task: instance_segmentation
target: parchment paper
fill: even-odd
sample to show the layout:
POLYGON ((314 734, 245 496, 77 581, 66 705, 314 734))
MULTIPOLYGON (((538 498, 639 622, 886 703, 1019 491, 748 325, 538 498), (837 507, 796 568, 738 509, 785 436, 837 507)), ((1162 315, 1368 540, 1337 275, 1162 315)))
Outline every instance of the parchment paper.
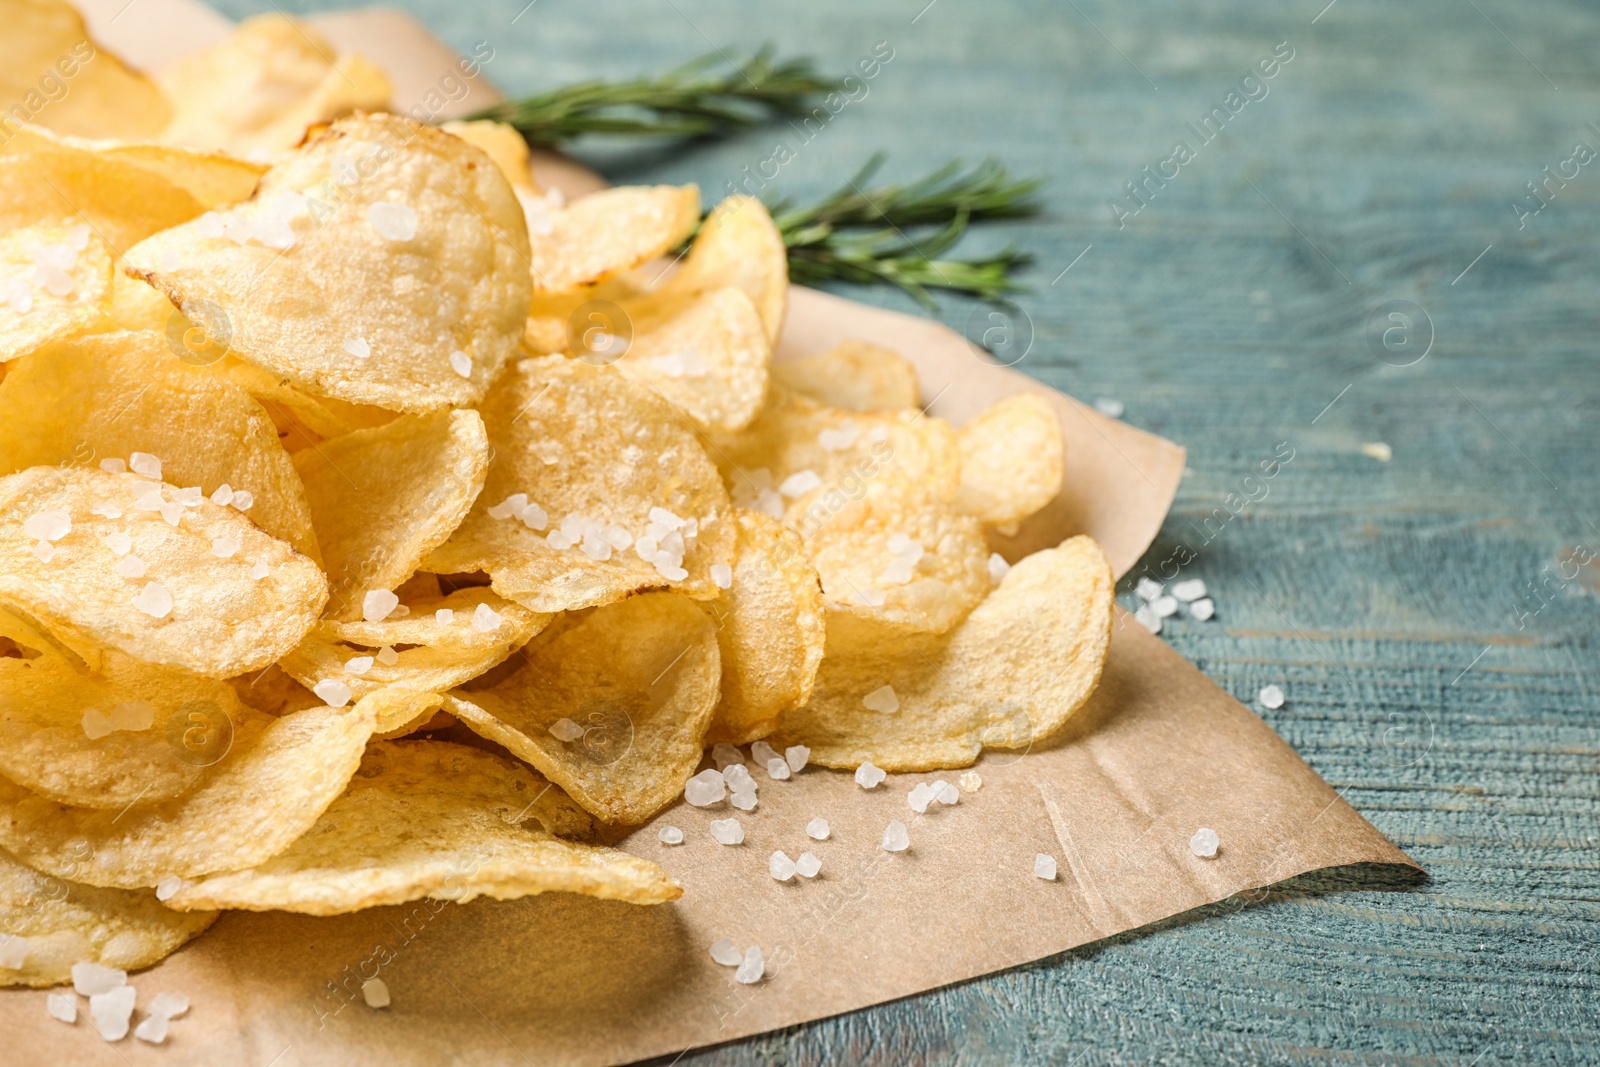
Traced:
MULTIPOLYGON (((862 1007, 1037 959, 1322 867, 1364 862, 1415 865, 1344 802, 1268 727, 1160 641, 1121 616, 1102 683, 1089 706, 1059 735, 1029 753, 988 756, 977 766, 985 785, 953 807, 916 816, 904 800, 910 786, 938 775, 895 776, 867 793, 846 774, 811 768, 787 782, 763 781, 758 811, 740 815, 748 837, 736 848, 715 844, 706 825, 729 812, 676 807, 620 840, 624 848, 661 863, 686 886, 682 901, 649 909, 558 895, 512 902, 420 903, 330 919, 235 912, 171 959, 133 978, 142 1002, 163 989, 187 992, 195 1005, 160 1049, 125 1039, 112 1052, 83 1020, 72 1030, 46 1017, 42 991, 6 991, 0 998, 7 1062, 297 1065, 614 1064, 722 1041, 862 1007), (721 937, 764 948, 770 975, 755 987, 738 986, 706 950, 721 937), (767 876, 767 856, 777 848, 822 858, 820 877, 780 884, 767 876), (377 973, 391 988, 393 1007, 375 1012, 361 1002, 360 982, 377 973), (1187 840, 1200 825, 1216 829, 1223 846, 1214 860, 1193 857, 1187 840), (908 824, 912 849, 891 856, 878 843, 891 817, 908 824), (655 839, 660 822, 682 827, 687 842, 671 849, 655 839), (1057 881, 1033 877, 1034 855, 1057 857, 1057 881), (813 842, 802 829, 816 815, 830 821, 831 838, 813 842)), ((1047 392, 1063 411, 1069 471, 1061 499, 1006 546, 1013 556, 1081 531, 1099 538, 1122 573, 1142 554, 1160 525, 1183 469, 1182 449, 1098 414, 986 361, 960 337, 935 324, 805 290, 795 291, 781 354, 805 353, 851 336, 881 341, 915 361, 935 412, 958 422, 998 397, 1025 388, 1047 392)), ((413 71, 443 69, 450 57, 407 18, 390 13, 337 17, 342 40, 363 39, 369 53, 413 71)), ((140 0, 142 18, 181 18, 183 0, 140 0)), ((102 29, 104 43, 144 56, 102 29)), ((153 35, 170 54, 172 36, 153 35)))

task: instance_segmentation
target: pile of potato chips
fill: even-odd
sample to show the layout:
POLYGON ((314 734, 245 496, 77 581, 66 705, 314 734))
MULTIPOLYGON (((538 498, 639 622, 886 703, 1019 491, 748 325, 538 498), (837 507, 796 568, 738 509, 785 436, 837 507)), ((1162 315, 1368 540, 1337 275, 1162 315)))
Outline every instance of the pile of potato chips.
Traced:
POLYGON ((704 219, 695 187, 614 188, 570 202, 537 186, 515 131, 483 122, 430 127, 386 112, 383 74, 282 17, 255 20, 154 83, 90 45, 74 11, 50 0, 1 0, 0 90, 22 101, 0 129, 0 852, 0 983, 55 984, 80 960, 127 968, 154 963, 230 908, 331 914, 428 897, 460 901, 562 890, 646 904, 683 892, 657 864, 588 842, 597 824, 640 824, 673 803, 713 742, 803 745, 822 766, 903 771, 968 766, 985 747, 1022 748, 1054 731, 1094 689, 1109 640, 1113 579, 1099 547, 1082 537, 1008 565, 986 541, 1051 501, 1062 481, 1063 443, 1052 406, 1030 392, 1002 401, 959 430, 921 411, 915 371, 895 353, 860 342, 774 365, 788 289, 784 244, 760 202, 736 196, 704 219))

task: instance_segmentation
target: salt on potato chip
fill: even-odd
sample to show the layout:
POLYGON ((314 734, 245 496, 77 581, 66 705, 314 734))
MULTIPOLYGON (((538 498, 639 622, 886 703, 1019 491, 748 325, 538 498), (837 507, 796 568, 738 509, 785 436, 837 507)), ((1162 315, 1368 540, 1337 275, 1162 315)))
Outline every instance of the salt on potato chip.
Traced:
POLYGON ((709 608, 718 621, 717 635, 721 664, 720 700, 707 741, 746 744, 772 732, 781 713, 807 703, 823 656, 825 633, 822 591, 818 576, 798 535, 775 519, 740 508, 735 513, 740 529, 739 547, 731 570, 730 587, 709 608))
POLYGON ((59 805, 0 777, 0 846, 42 872, 100 887, 133 888, 153 886, 168 875, 186 878, 251 867, 281 852, 303 835, 345 788, 359 764, 375 722, 370 712, 322 707, 293 713, 271 722, 248 750, 231 753, 224 767, 193 791, 160 804, 135 807, 123 813, 59 805))
POLYGON ((866 341, 848 340, 824 351, 803 357, 778 361, 770 368, 773 381, 784 388, 835 408, 863 412, 886 411, 919 407, 919 386, 915 367, 891 350, 866 341))
POLYGON ((208 498, 227 485, 230 493, 249 493, 247 515, 263 530, 313 560, 320 558, 306 493, 267 413, 242 388, 175 359, 165 336, 146 331, 96 333, 54 345, 19 362, 0 388, 0 475, 36 466, 120 460, 125 464, 135 451, 157 457, 163 480, 182 488, 196 487, 208 498))
POLYGON ((289 148, 299 142, 309 126, 361 110, 385 110, 394 90, 380 68, 356 54, 336 55, 336 48, 309 24, 276 12, 244 20, 225 41, 182 58, 163 75, 160 82, 174 101, 174 115, 161 136, 167 143, 229 152, 241 156, 257 156, 289 148))
POLYGON ((777 344, 787 305, 788 277, 787 250, 782 237, 763 202, 750 196, 733 196, 721 202, 706 218, 683 264, 663 288, 665 292, 694 293, 735 286, 747 294, 757 310, 770 345, 777 344))
POLYGON ((688 295, 666 294, 622 307, 632 320, 633 336, 625 355, 613 365, 632 380, 658 393, 694 424, 705 431, 736 431, 748 425, 761 409, 766 393, 771 347, 754 304, 740 288, 728 287, 688 295))
POLYGON ((954 626, 990 592, 989 551, 979 523, 897 473, 886 470, 851 498, 838 489, 820 489, 796 502, 797 528, 821 579, 827 610, 886 625, 900 632, 944 633, 954 626))
POLYGON ((0 231, 47 221, 86 222, 118 257, 150 235, 200 216, 206 208, 191 193, 158 174, 123 160, 110 159, 66 144, 49 144, 40 139, 38 148, 27 151, 0 151, 0 231))
POLYGON ((176 912, 163 905, 153 892, 94 888, 38 873, 0 851, 0 944, 8 956, 21 957, 18 967, 0 963, 0 985, 47 987, 72 983, 71 967, 84 962, 125 970, 152 966, 209 927, 218 915, 215 911, 176 912))
POLYGON ((689 237, 699 220, 700 196, 696 186, 663 186, 617 187, 588 194, 541 218, 528 217, 533 289, 537 292, 558 293, 599 282, 667 253, 689 237))
POLYGON ((264 668, 294 647, 319 616, 327 595, 326 581, 315 563, 259 529, 240 512, 203 499, 193 506, 176 502, 179 489, 132 473, 114 474, 99 470, 35 467, 0 479, 0 605, 10 605, 48 627, 149 662, 221 679, 264 668), (144 509, 157 501, 158 490, 164 512, 144 509))
POLYGON ((267 718, 244 707, 228 684, 142 663, 108 652, 102 674, 81 674, 53 653, 29 659, 0 658, 0 774, 48 799, 77 807, 121 810, 135 804, 154 804, 183 795, 212 773, 222 753, 183 745, 184 734, 198 726, 204 731, 225 717, 232 742, 242 744, 261 730, 267 718))
POLYGON ((410 613, 380 621, 323 619, 314 631, 325 639, 376 648, 415 645, 439 649, 475 652, 525 643, 543 628, 551 619, 499 596, 487 587, 475 586, 457 589, 446 595, 439 593, 436 579, 432 595, 406 596, 408 584, 395 591, 410 613))
POLYGON ((827 651, 809 704, 782 717, 776 745, 809 745, 812 763, 847 769, 868 760, 885 771, 908 772, 969 766, 984 748, 1024 749, 1049 737, 1087 701, 1098 680, 1110 642, 1115 582, 1103 552, 1090 538, 1074 536, 1057 547, 1030 555, 1011 568, 996 590, 953 631, 943 636, 886 634, 882 630, 830 625, 827 651))
POLYGON ((374 743, 347 792, 332 804, 302 842, 252 870, 214 876, 182 888, 167 902, 170 907, 281 910, 326 916, 427 898, 465 902, 481 896, 505 900, 547 892, 569 892, 640 904, 659 903, 682 896, 682 888, 656 864, 613 849, 564 841, 550 832, 549 823, 573 827, 587 818, 538 776, 488 752, 436 741, 374 743), (540 830, 519 824, 527 821, 540 823, 540 830))
POLYGON ((1046 506, 1059 493, 1064 471, 1064 442, 1059 420, 1051 404, 1038 394, 1023 392, 997 402, 958 429, 958 441, 961 454, 961 481, 956 503, 961 510, 989 524, 998 525, 1019 522, 1046 506))
POLYGON ((477 403, 518 344, 529 307, 527 235, 518 203, 503 175, 482 152, 458 138, 393 115, 375 114, 342 119, 316 132, 267 172, 252 199, 154 236, 128 251, 124 270, 162 290, 189 319, 228 341, 229 352, 305 392, 405 412, 421 413, 477 403))
POLYGON ((74 7, 60 0, 0 0, 0 24, 5 26, 5 42, 0 48, 0 98, 7 102, 6 123, 33 122, 64 133, 86 136, 148 137, 157 134, 170 118, 171 106, 158 87, 90 39, 82 17, 74 7))
POLYGON ((445 709, 478 734, 501 745, 536 768, 591 813, 609 823, 639 824, 676 798, 701 758, 703 743, 718 697, 721 667, 714 623, 693 602, 673 593, 647 594, 604 607, 524 649, 528 662, 490 687, 449 695, 445 709))
POLYGON ((263 164, 239 159, 221 152, 190 149, 149 142, 83 138, 53 132, 38 126, 23 126, 3 148, 9 153, 47 152, 52 151, 75 152, 114 164, 126 165, 160 178, 190 194, 203 208, 213 208, 241 201, 250 196, 267 167, 263 164))
POLYGON ((293 461, 305 488, 330 587, 329 615, 343 619, 362 618, 364 597, 372 591, 392 591, 415 573, 421 560, 456 530, 481 491, 489 464, 489 444, 482 417, 471 409, 401 417, 375 428, 358 430, 297 453, 293 461))
POLYGON ((425 560, 422 569, 437 574, 489 573, 495 591, 538 612, 554 612, 607 604, 638 591, 671 586, 699 599, 717 596, 709 567, 731 559, 735 533, 721 479, 691 430, 664 400, 607 369, 557 355, 520 361, 495 387, 482 409, 493 452, 485 487, 460 529, 425 560))
POLYGON ((0 364, 24 356, 53 340, 67 337, 93 326, 111 306, 113 273, 111 253, 86 223, 69 226, 57 223, 18 228, 0 235, 0 364))
POLYGON ((537 185, 532 174, 528 144, 520 132, 510 125, 490 120, 453 120, 441 124, 441 129, 478 147, 495 162, 515 190, 538 194, 537 185))

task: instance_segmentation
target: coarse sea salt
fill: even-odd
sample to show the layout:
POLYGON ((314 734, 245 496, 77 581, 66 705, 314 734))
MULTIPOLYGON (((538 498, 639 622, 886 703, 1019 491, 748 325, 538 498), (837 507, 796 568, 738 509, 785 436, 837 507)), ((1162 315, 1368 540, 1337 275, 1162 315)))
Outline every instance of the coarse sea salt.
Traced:
POLYGON ((341 346, 344 352, 357 359, 365 360, 371 356, 371 346, 365 338, 358 336, 353 336, 344 340, 341 346))
POLYGON ((171 898, 184 885, 184 881, 181 877, 174 875, 168 875, 159 880, 155 888, 157 899, 163 901, 171 898))
POLYGON ((78 1011, 75 998, 69 993, 48 993, 46 1001, 48 1014, 53 1018, 68 1024, 75 1024, 78 1016, 78 1011))
POLYGON ((1207 591, 1205 583, 1202 579, 1189 579, 1174 583, 1171 589, 1171 594, 1178 600, 1184 602, 1191 602, 1206 596, 1207 591))
POLYGON ((1285 701, 1285 694, 1282 688, 1274 683, 1261 689, 1258 695, 1259 700, 1263 707, 1270 709, 1277 709, 1282 707, 1285 701))
POLYGON ((345 669, 348 673, 359 676, 364 675, 370 671, 374 664, 374 658, 370 656, 360 656, 349 659, 345 664, 345 669))
POLYGON ((809 821, 805 827, 805 831, 809 837, 818 840, 826 840, 830 835, 830 827, 827 821, 819 816, 809 821))
POLYGON ((898 820, 891 820, 885 829, 882 840, 882 849, 891 852, 901 852, 909 848, 910 842, 906 826, 898 820))
POLYGON ((806 878, 814 878, 821 869, 821 861, 815 854, 808 851, 801 854, 795 861, 797 873, 806 878))
POLYGON ((751 745, 751 757, 758 766, 766 767, 772 759, 778 758, 778 753, 769 743, 763 740, 758 740, 751 745))
POLYGON ((943 780, 937 780, 930 785, 934 796, 942 805, 951 806, 958 804, 960 800, 960 791, 953 785, 943 780))
POLYGON ((503 621, 503 617, 485 603, 480 603, 475 609, 471 620, 473 629, 480 633, 490 633, 499 627, 503 621))
POLYGON ((1121 418, 1126 410, 1123 402, 1115 398, 1101 397, 1094 400, 1094 407, 1100 413, 1111 418, 1121 418))
POLYGON ((385 240, 393 242, 403 242, 412 240, 416 235, 419 220, 417 211, 404 203, 380 202, 369 205, 367 212, 367 219, 372 228, 385 240))
POLYGON ((342 707, 348 704, 352 695, 350 688, 347 684, 336 679, 322 679, 313 686, 313 693, 329 707, 342 707))
POLYGON ((792 773, 788 763, 783 757, 774 757, 767 762, 766 767, 769 777, 775 780, 785 780, 790 778, 792 773))
POLYGON ((380 622, 386 620, 392 614, 399 603, 399 597, 392 591, 379 589, 368 591, 363 598, 362 608, 364 620, 368 622, 380 622))
POLYGON ((97 709, 91 708, 85 711, 81 721, 82 728, 86 737, 91 740, 98 740, 116 731, 109 717, 97 709))
POLYGON ((926 784, 918 784, 908 793, 908 804, 913 811, 919 814, 925 813, 934 796, 933 790, 926 784))
POLYGON ((376 654, 377 661, 387 666, 394 666, 398 661, 398 653, 390 646, 382 646, 376 654))
POLYGON ((679 827, 668 825, 662 825, 658 830, 658 840, 662 843, 669 846, 681 844, 684 839, 684 833, 679 827))
POLYGON ((72 526, 70 514, 63 509, 46 509, 35 513, 23 522, 23 534, 32 539, 53 542, 61 539, 71 532, 72 526))
POLYGON ((1148 602, 1154 601, 1162 595, 1164 588, 1163 584, 1146 577, 1141 577, 1136 584, 1135 593, 1141 599, 1148 602))
POLYGON ((163 619, 171 613, 173 606, 173 598, 169 591, 158 582, 150 582, 131 602, 141 612, 155 619, 163 619))
POLYGON ((364 981, 361 988, 364 1001, 370 1008, 377 1009, 386 1008, 390 1006, 392 1002, 389 990, 385 982, 380 978, 375 978, 364 981))
POLYGON ((747 951, 742 961, 735 972, 735 980, 742 984, 754 984, 760 981, 764 974, 764 960, 763 955, 759 947, 751 946, 747 951))
POLYGON ((758 804, 758 796, 754 789, 735 790, 730 793, 729 802, 734 808, 744 811, 754 811, 758 804))
POLYGON ((786 882, 792 880, 796 872, 796 863, 784 852, 780 850, 773 852, 769 858, 769 872, 775 880, 786 882))
POLYGON ((884 685, 870 692, 863 697, 862 704, 869 710, 883 714, 895 714, 899 709, 899 703, 897 695, 891 685, 884 685))
POLYGON ((1213 858, 1217 853, 1219 846, 1219 838, 1216 832, 1209 828, 1200 828, 1191 838, 1189 844, 1190 850, 1195 856, 1203 858, 1213 858))
POLYGON ((145 575, 147 567, 143 560, 136 555, 130 554, 120 559, 116 565, 115 570, 118 575, 127 578, 140 578, 145 575))
POLYGON ((724 742, 713 745, 712 757, 716 764, 719 771, 724 771, 730 766, 744 763, 744 755, 737 746, 724 742))
POLYGON ((784 751, 784 758, 792 772, 798 773, 807 766, 811 750, 808 746, 797 745, 787 747, 784 751))
POLYGON ((713 838, 719 843, 725 845, 737 845, 743 842, 745 836, 743 827, 735 817, 722 820, 712 820, 710 824, 710 831, 713 838))
POLYGON ((1207 621, 1213 618, 1215 614, 1215 608, 1214 601, 1208 597, 1193 601, 1190 606, 1190 613, 1193 618, 1202 621, 1207 621))
POLYGON ((1150 603, 1151 609, 1159 616, 1163 618, 1172 617, 1178 610, 1178 602, 1176 598, 1169 595, 1163 595, 1150 603))
POLYGON ((1140 606, 1134 614, 1137 621, 1152 634, 1159 634, 1162 630, 1162 618, 1149 603, 1140 606))
POLYGON ((983 780, 978 772, 969 770, 962 773, 958 778, 958 783, 962 791, 969 793, 975 793, 982 788, 983 780))
POLYGON ((565 743, 577 740, 583 736, 585 732, 583 727, 569 718, 564 717, 551 724, 548 728, 548 732, 558 740, 565 743))
POLYGON ((710 576, 717 587, 725 590, 731 587, 732 581, 732 569, 727 563, 715 563, 710 568, 710 576))
POLYGON ((70 971, 74 990, 80 995, 89 996, 110 991, 126 985, 127 971, 92 962, 84 961, 72 965, 70 971))
POLYGON ((1057 862, 1054 857, 1041 853, 1035 855, 1034 868, 1035 877, 1045 880, 1055 880, 1057 875, 1057 862))
POLYGON ((162 472, 162 464, 160 459, 152 454, 137 451, 130 454, 128 462, 129 468, 135 473, 145 478, 153 480, 160 480, 162 472))
POLYGON ((710 953, 714 961, 724 966, 738 966, 743 960, 743 955, 731 940, 725 939, 718 939, 711 944, 710 953))
POLYGON ((988 573, 992 582, 999 583, 1011 569, 1011 565, 999 553, 991 553, 988 562, 988 573))
POLYGON ((133 986, 123 985, 108 991, 89 995, 90 1016, 99 1034, 107 1041, 118 1041, 127 1035, 136 999, 136 990, 133 986))
POLYGON ((819 487, 823 484, 820 476, 814 471, 810 469, 805 469, 790 475, 778 487, 778 491, 781 495, 793 498, 801 496, 819 487))
POLYGON ((754 791, 758 789, 758 784, 745 765, 741 762, 727 764, 719 773, 730 789, 754 791))
POLYGON ((869 761, 865 761, 855 771, 855 781, 864 789, 873 789, 885 780, 887 773, 874 765, 869 761))
POLYGON ((686 802, 695 807, 707 807, 722 801, 726 795, 726 784, 721 773, 708 769, 691 777, 685 784, 684 795, 686 802))

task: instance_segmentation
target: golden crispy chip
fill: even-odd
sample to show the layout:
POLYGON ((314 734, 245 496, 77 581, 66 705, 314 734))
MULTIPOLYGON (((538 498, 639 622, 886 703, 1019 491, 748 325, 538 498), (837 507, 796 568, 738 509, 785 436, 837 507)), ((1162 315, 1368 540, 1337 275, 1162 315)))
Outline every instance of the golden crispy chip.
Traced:
POLYGON ((106 314, 112 300, 112 260, 108 249, 87 225, 42 224, 0 234, 0 364, 24 356, 51 341, 73 335, 92 326, 106 314))
POLYGON ((40 127, 28 126, 21 129, 4 147, 8 153, 48 152, 52 151, 75 152, 114 164, 124 164, 160 178, 190 194, 204 208, 213 208, 242 201, 250 196, 267 168, 265 164, 250 162, 220 152, 197 150, 153 143, 77 137, 53 132, 40 127))
MULTIPOLYGON (((158 87, 90 39, 81 15, 70 5, 60 0, 0 0, 0 23, 5 29, 0 51, 0 100, 6 101, 6 123, 31 122, 65 133, 89 136, 147 137, 157 134, 167 122, 172 108, 158 87)), ((10 129, 0 125, 0 145, 10 129)))
POLYGON ((0 231, 46 221, 85 222, 119 256, 150 235, 200 216, 205 208, 192 194, 158 174, 125 161, 110 159, 67 145, 49 145, 41 141, 38 150, 0 152, 0 231))
POLYGON ((297 454, 293 462, 304 484, 330 584, 329 616, 344 619, 361 619, 366 593, 393 590, 415 573, 421 560, 455 531, 482 489, 489 462, 489 445, 482 418, 473 410, 460 410, 420 416, 403 416, 379 427, 355 431, 297 454))
POLYGON ((770 344, 775 345, 780 334, 787 303, 788 278, 786 246, 765 205, 754 197, 737 196, 726 199, 706 217, 681 269, 669 281, 664 290, 678 293, 700 292, 731 286, 742 289, 755 305, 770 344))
POLYGON ((481 736, 496 741, 562 787, 587 810, 608 823, 641 823, 676 797, 701 758, 703 741, 716 704, 721 670, 714 623, 691 601, 673 593, 644 595, 604 607, 524 650, 528 663, 488 688, 450 695, 444 708, 481 736))
POLYGON ((771 368, 772 381, 784 388, 840 409, 863 412, 885 411, 919 407, 919 386, 915 368, 892 350, 864 341, 852 340, 843 342, 825 351, 800 358, 776 361, 771 368))
POLYGON ((0 475, 36 466, 127 461, 137 451, 159 458, 162 479, 181 488, 198 487, 208 498, 224 487, 251 495, 247 516, 266 532, 315 560, 319 552, 305 491, 268 415, 243 389, 175 359, 165 336, 146 331, 95 334, 54 345, 20 362, 0 387, 0 475))
POLYGON ((961 454, 961 481, 956 503, 961 510, 989 524, 1016 523, 1040 510, 1059 493, 1064 470, 1064 445, 1060 423, 1054 409, 1043 397, 1033 393, 1019 393, 991 406, 958 429, 958 441, 961 454))
POLYGON ((558 293, 598 282, 671 251, 691 234, 699 220, 699 194, 697 186, 618 187, 595 192, 571 202, 565 208, 534 216, 531 203, 527 222, 531 247, 532 281, 535 292, 558 293))
MULTIPOLYGON (((208 370, 233 382, 246 390, 268 411, 278 429, 280 439, 286 450, 292 452, 353 431, 383 425, 397 417, 395 413, 381 408, 347 402, 300 391, 270 372, 230 355, 226 355, 207 365, 208 370)), ((216 342, 209 338, 204 327, 193 327, 192 332, 184 335, 184 343, 201 361, 217 354, 216 342)), ((170 310, 172 305, 162 295, 162 300, 170 310)))
POLYGON ((239 699, 248 707, 278 717, 297 711, 323 706, 324 702, 275 664, 265 670, 241 676, 228 680, 239 699))
POLYGON ((630 379, 659 393, 699 428, 709 431, 736 431, 748 425, 761 409, 766 391, 771 348, 753 303, 741 289, 729 287, 688 294, 664 294, 621 307, 632 321, 633 338, 624 356, 613 365, 630 379))
POLYGON ((1020 749, 1047 738, 1084 704, 1096 686, 1109 644, 1115 583, 1102 550, 1089 538, 1075 536, 1056 548, 1034 553, 1013 567, 995 590, 955 631, 943 636, 889 634, 882 628, 830 622, 827 652, 809 705, 782 717, 777 745, 809 745, 812 762, 832 767, 855 767, 867 760, 890 772, 970 766, 983 748, 1020 749))
POLYGON ((436 579, 432 595, 406 596, 406 586, 396 591, 409 614, 378 621, 324 619, 313 632, 324 639, 376 648, 385 646, 424 645, 437 649, 476 652, 524 643, 545 627, 552 617, 533 612, 514 602, 502 598, 487 587, 477 586, 458 589, 445 596, 438 593, 436 579))
POLYGON ((828 611, 886 624, 897 631, 942 633, 952 628, 989 593, 988 549, 980 524, 896 473, 885 470, 852 499, 839 490, 819 489, 796 502, 797 527, 821 580, 828 611))
POLYGON ((68 636, 64 639, 45 628, 36 620, 11 608, 0 604, 0 654, 30 659, 43 652, 52 652, 79 675, 100 673, 106 654, 97 646, 68 636))
POLYGON ((247 19, 223 42, 185 57, 164 74, 160 82, 174 101, 174 116, 161 137, 168 143, 254 156, 295 146, 310 125, 344 116, 357 109, 383 110, 394 90, 381 70, 358 55, 336 56, 336 48, 308 24, 277 12, 247 19))
POLYGON ((226 337, 229 351, 305 392, 407 412, 424 412, 477 403, 518 343, 528 311, 527 238, 518 203, 503 175, 480 150, 449 134, 391 115, 357 115, 320 130, 266 173, 253 199, 152 237, 127 253, 125 270, 157 287, 213 337, 226 337))
POLYGON ((718 640, 721 662, 721 697, 707 741, 744 744, 771 733, 781 712, 806 704, 823 654, 825 635, 821 585, 799 536, 776 520, 744 509, 737 509, 740 539, 728 591, 708 607, 718 619, 718 640))
POLYGON ((515 190, 538 193, 538 189, 532 174, 528 144, 519 131, 510 125, 489 120, 462 121, 456 120, 441 124, 442 129, 475 145, 491 158, 500 169, 515 190))
POLYGON ((52 653, 29 659, 0 658, 0 774, 50 800, 81 807, 120 810, 134 804, 153 804, 185 794, 213 772, 222 753, 200 753, 183 747, 183 736, 194 725, 218 722, 225 715, 238 745, 255 736, 268 719, 242 706, 229 684, 140 663, 108 652, 102 674, 83 674, 52 653))
POLYGON ((94 332, 133 331, 165 332, 171 323, 176 310, 164 294, 145 283, 114 271, 110 309, 107 315, 92 326, 94 332))
POLYGON ((670 586, 700 599, 718 595, 709 573, 712 563, 730 560, 736 534, 721 480, 693 434, 666 402, 612 371, 560 356, 523 360, 493 389, 482 410, 494 452, 484 490, 458 531, 424 561, 423 569, 436 574, 489 573, 495 591, 536 611, 553 612, 609 603, 640 590, 670 586))
POLYGON ((552 825, 578 830, 588 818, 537 775, 492 754, 464 746, 433 741, 375 743, 349 787, 299 843, 253 870, 214 876, 180 889, 167 903, 172 907, 294 911, 316 915, 341 914, 367 907, 397 904, 426 897, 464 902, 483 896, 510 899, 559 890, 646 905, 681 897, 683 889, 654 863, 612 849, 572 843, 552 835, 552 825), (539 823, 541 830, 518 825, 525 820, 539 823))
POLYGON ((372 710, 375 717, 374 740, 386 740, 405 736, 427 725, 443 705, 443 694, 390 686, 373 692, 362 698, 360 705, 372 710))
POLYGON ((374 724, 370 710, 314 708, 277 718, 262 732, 253 748, 232 755, 224 768, 187 795, 162 803, 118 812, 68 807, 51 802, 5 779, 0 779, 0 845, 40 871, 98 886, 124 888, 153 886, 166 876, 190 877, 250 867, 280 853, 308 830, 345 787, 358 766, 374 724))
POLYGON ((86 961, 124 970, 147 967, 159 961, 210 926, 217 914, 209 911, 175 912, 158 901, 154 893, 89 887, 38 873, 0 852, 0 946, 21 958, 16 968, 0 962, 0 984, 45 987, 71 983, 71 966, 86 961))
POLYGON ((180 489, 130 473, 114 474, 96 470, 36 467, 0 479, 0 600, 46 625, 146 661, 221 679, 264 668, 294 647, 316 620, 327 597, 326 581, 315 563, 258 529, 240 512, 203 499, 194 506, 175 504, 180 489), (157 492, 175 527, 159 512, 143 508, 156 502, 157 492))

